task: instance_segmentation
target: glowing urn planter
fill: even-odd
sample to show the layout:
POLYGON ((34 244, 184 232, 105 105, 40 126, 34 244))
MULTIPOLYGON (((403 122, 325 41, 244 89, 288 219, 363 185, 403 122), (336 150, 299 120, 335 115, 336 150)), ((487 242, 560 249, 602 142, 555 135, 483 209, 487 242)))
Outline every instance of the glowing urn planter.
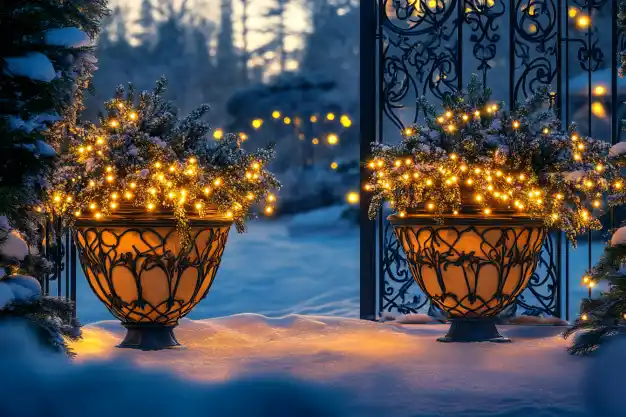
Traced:
POLYGON ((508 210, 495 210, 488 218, 482 214, 479 207, 464 206, 464 211, 456 215, 451 214, 444 216, 442 223, 433 218, 432 213, 417 210, 401 216, 394 213, 389 219, 406 255, 409 268, 417 284, 436 306, 448 314, 452 324, 447 335, 437 340, 443 342, 473 342, 477 341, 506 342, 510 340, 499 334, 495 324, 496 315, 509 305, 524 291, 538 264, 543 243, 547 233, 543 220, 537 219, 508 210))
POLYGON ((172 331, 180 319, 188 314, 207 294, 218 270, 232 221, 208 208, 203 218, 188 216, 192 243, 184 249, 177 228, 177 221, 171 212, 154 212, 146 213, 129 205, 120 207, 114 214, 98 220, 79 217, 74 225, 74 240, 78 249, 80 261, 89 285, 95 294, 128 331, 119 347, 155 350, 180 346, 172 331))

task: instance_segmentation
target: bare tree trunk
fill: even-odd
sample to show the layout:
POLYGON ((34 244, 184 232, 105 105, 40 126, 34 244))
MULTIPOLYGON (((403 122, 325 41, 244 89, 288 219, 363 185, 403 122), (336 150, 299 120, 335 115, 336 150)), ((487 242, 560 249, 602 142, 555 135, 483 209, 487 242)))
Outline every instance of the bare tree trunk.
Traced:
POLYGON ((241 0, 243 8, 242 17, 242 32, 243 42, 242 61, 242 65, 243 85, 249 85, 249 80, 248 65, 250 56, 248 48, 248 10, 249 0, 241 0))
POLYGON ((279 16, 278 34, 279 44, 280 42, 279 51, 279 55, 280 71, 284 73, 286 66, 286 51, 285 47, 286 39, 285 41, 286 36, 285 17, 287 0, 278 0, 279 16))

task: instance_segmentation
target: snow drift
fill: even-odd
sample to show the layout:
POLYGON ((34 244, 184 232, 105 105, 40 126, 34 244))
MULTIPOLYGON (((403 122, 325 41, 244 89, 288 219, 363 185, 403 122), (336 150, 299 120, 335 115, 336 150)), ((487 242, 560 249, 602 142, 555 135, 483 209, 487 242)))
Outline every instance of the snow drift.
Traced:
POLYGON ((568 355, 557 326, 501 326, 500 330, 515 341, 510 344, 439 344, 434 339, 444 334, 448 326, 439 324, 372 323, 354 319, 312 316, 289 316, 273 319, 251 313, 200 321, 184 320, 176 333, 186 349, 155 352, 145 352, 114 348, 123 336, 123 328, 113 320, 86 326, 84 340, 74 344, 78 357, 74 363, 37 349, 27 328, 19 323, 0 323, 0 366, 6 383, 0 391, 0 415, 10 417, 107 417, 121 412, 128 415, 203 417, 216 416, 243 417, 364 417, 384 415, 390 417, 429 417, 451 415, 456 417, 599 416, 624 415, 626 410, 619 394, 619 378, 626 370, 623 352, 625 342, 616 341, 597 357, 584 358, 568 355))
POLYGON ((139 370, 127 361, 102 361, 79 365, 72 365, 62 356, 52 354, 39 348, 30 329, 22 322, 0 323, 0 364, 5 382, 0 393, 0 416, 7 417, 108 417, 114 415, 143 415, 153 417, 169 417, 173 416, 196 417, 222 416, 237 417, 331 417, 341 415, 340 399, 337 393, 310 383, 301 382, 287 376, 254 376, 210 384, 185 380, 170 373, 156 370, 139 370))

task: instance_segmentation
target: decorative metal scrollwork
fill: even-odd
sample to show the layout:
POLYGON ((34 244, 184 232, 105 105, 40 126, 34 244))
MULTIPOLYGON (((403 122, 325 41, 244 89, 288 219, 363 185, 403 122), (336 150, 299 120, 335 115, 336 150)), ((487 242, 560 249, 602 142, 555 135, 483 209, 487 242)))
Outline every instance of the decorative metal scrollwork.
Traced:
POLYGON ((474 70, 482 74, 482 80, 483 84, 487 84, 487 72, 492 69, 491 62, 497 55, 497 46, 502 36, 498 32, 502 22, 499 21, 504 14, 506 9, 503 0, 474 0, 465 2, 464 20, 471 30, 470 41, 473 45, 472 50, 474 58, 479 62, 474 70))
POLYGON ((230 224, 223 226, 192 226, 192 245, 186 250, 182 250, 180 239, 175 225, 134 227, 87 225, 74 227, 74 236, 80 261, 91 289, 112 313, 125 324, 133 323, 144 324, 157 323, 170 326, 174 325, 205 297, 209 290, 219 266, 226 243, 230 224))
POLYGON ((403 109, 413 106, 418 96, 429 95, 441 99, 445 92, 458 88, 458 32, 459 20, 456 12, 457 0, 380 0, 380 11, 383 23, 380 35, 382 39, 381 63, 383 76, 381 101, 385 115, 399 130, 405 125, 417 121, 418 113, 407 117, 403 109), (401 120, 406 118, 406 123, 401 120))
MULTIPOLYGON (((559 75, 559 20, 567 9, 558 10, 556 0, 379 0, 381 23, 379 31, 383 46, 379 53, 382 80, 379 106, 383 109, 383 132, 387 132, 385 123, 390 122, 397 130, 420 119, 413 102, 420 96, 427 96, 435 101, 441 100, 446 93, 461 88, 463 71, 479 72, 487 86, 495 79, 504 80, 509 89, 508 100, 523 100, 544 84, 554 85, 559 75), (490 77, 495 71, 493 65, 504 50, 508 64, 498 68, 499 77, 490 77), (471 46, 472 53, 463 55, 464 50, 471 46), (508 48, 504 48, 504 40, 508 40, 508 48), (502 38, 508 32, 508 38, 502 38)), ((404 313, 413 313, 425 310, 429 303, 412 278, 407 265, 407 259, 387 221, 383 218, 384 232, 379 238, 379 245, 383 246, 381 264, 380 310, 404 313)), ((560 278, 555 259, 554 241, 548 236, 537 270, 530 280, 527 291, 519 299, 517 306, 527 314, 559 315, 557 299, 560 278)), ((603 56, 592 42, 589 47, 580 48, 579 55, 595 65, 602 62, 603 56)), ((583 7, 600 8, 607 0, 584 0, 583 7)))
POLYGON ((518 307, 525 310, 523 314, 528 315, 540 315, 558 316, 557 297, 560 289, 558 271, 555 260, 558 255, 555 250, 555 246, 552 235, 548 234, 544 242, 537 268, 534 272, 531 277, 526 291, 520 295, 517 301, 518 307))
POLYGON ((533 94, 540 85, 551 85, 555 80, 559 63, 557 59, 558 43, 558 21, 559 15, 556 4, 551 0, 535 0, 528 3, 523 0, 512 0, 514 6, 511 33, 513 37, 513 44, 516 67, 510 70, 517 72, 512 97, 516 100, 527 97, 533 94))
POLYGON ((406 257, 397 239, 390 223, 387 220, 384 230, 384 248, 382 264, 384 280, 381 298, 382 303, 381 307, 381 311, 392 311, 402 314, 417 313, 428 305, 428 299, 418 288, 408 268, 406 257))
POLYGON ((406 255, 407 264, 414 278, 423 292, 428 294, 434 304, 444 311, 455 317, 481 317, 497 315, 514 302, 516 298, 525 288, 527 283, 534 278, 546 232, 541 222, 531 221, 527 225, 523 223, 513 224, 519 221, 515 219, 492 226, 472 224, 473 219, 467 219, 469 223, 451 226, 422 224, 413 220, 393 225, 406 255))

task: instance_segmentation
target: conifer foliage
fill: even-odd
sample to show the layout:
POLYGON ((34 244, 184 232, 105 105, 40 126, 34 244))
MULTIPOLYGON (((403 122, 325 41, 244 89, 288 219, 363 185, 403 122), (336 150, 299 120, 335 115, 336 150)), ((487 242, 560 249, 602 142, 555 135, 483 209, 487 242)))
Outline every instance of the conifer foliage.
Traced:
POLYGON ((63 350, 65 344, 58 345, 60 334, 66 335, 66 329, 76 327, 64 301, 41 298, 41 289, 36 279, 24 275, 41 276, 51 266, 36 253, 42 240, 40 235, 42 215, 36 211, 45 195, 54 164, 66 133, 76 122, 77 115, 82 109, 82 94, 88 87, 96 62, 92 52, 92 42, 98 32, 100 19, 107 13, 106 0, 38 0, 34 1, 14 0, 0 3, 0 134, 0 305, 1 317, 28 310, 28 314, 19 314, 57 337, 50 338, 63 350))
MULTIPOLYGON (((608 283, 608 291, 602 293, 600 297, 584 299, 581 304, 581 314, 572 327, 563 334, 566 338, 575 335, 574 342, 568 349, 570 353, 583 355, 592 353, 613 336, 626 334, 626 228, 624 223, 621 228, 617 229, 613 234, 600 260, 583 278, 583 284, 593 286, 600 282, 608 283)), ((621 167, 626 166, 626 143, 622 142, 612 146, 611 153, 621 167)), ((617 23, 621 30, 626 30, 626 0, 620 0, 618 7, 617 23)), ((620 77, 626 75, 626 52, 621 50, 620 55, 621 64, 620 69, 620 77)), ((622 192, 614 201, 614 205, 626 203, 626 192, 622 192)))

